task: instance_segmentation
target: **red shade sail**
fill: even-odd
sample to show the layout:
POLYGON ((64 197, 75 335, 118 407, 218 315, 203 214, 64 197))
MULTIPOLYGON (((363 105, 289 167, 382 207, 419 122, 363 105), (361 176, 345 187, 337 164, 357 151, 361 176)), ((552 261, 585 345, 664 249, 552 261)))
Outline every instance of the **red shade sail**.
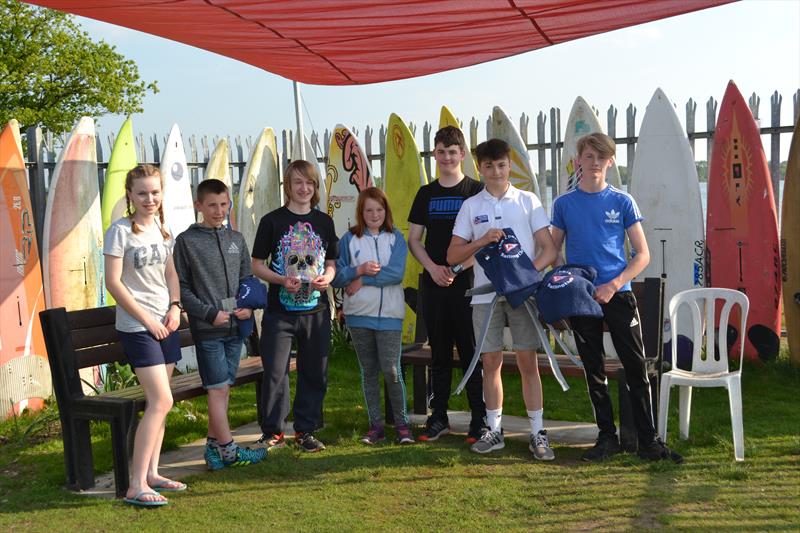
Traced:
POLYGON ((40 5, 156 35, 230 57, 299 82, 328 85, 364 84, 415 77, 477 64, 588 36, 728 3, 733 0, 273 0, 36 0, 29 3, 40 5))

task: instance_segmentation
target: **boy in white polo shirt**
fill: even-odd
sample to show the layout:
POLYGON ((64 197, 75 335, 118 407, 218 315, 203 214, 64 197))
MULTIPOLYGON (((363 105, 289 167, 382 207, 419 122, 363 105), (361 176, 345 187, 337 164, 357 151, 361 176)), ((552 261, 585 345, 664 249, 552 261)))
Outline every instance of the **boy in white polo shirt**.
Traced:
MULTIPOLYGON (((536 270, 541 271, 556 260, 557 254, 549 229, 549 218, 535 194, 515 188, 509 181, 511 165, 509 144, 499 139, 491 139, 476 146, 479 169, 485 184, 485 190, 464 201, 456 219, 447 256, 448 264, 458 264, 473 256, 483 247, 500 241, 505 235, 503 228, 512 228, 526 254, 530 257, 536 270)), ((505 447, 501 426, 503 391, 501 378, 503 330, 506 325, 510 327, 519 370, 521 374, 523 397, 531 424, 530 450, 539 460, 554 460, 554 455, 543 426, 543 405, 541 381, 538 369, 536 349, 540 346, 525 306, 514 309, 502 298, 494 310, 482 352, 484 393, 488 428, 481 437, 470 449, 477 453, 487 453, 505 447)), ((483 324, 494 294, 472 296, 473 326, 477 332, 483 324)), ((477 261, 474 267, 474 287, 485 285, 490 281, 477 261)))

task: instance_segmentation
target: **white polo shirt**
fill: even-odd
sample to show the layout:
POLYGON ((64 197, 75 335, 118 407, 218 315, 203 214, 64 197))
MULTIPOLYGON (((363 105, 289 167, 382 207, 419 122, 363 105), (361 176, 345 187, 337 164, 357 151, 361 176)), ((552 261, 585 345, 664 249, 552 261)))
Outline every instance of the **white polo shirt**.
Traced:
MULTIPOLYGON (((501 198, 494 197, 486 189, 464 201, 456 218, 452 233, 468 241, 474 241, 486 234, 489 229, 495 228, 499 229, 512 228, 523 249, 532 262, 536 256, 534 232, 549 226, 549 219, 539 199, 534 193, 520 190, 509 184, 509 188, 501 198)), ((478 287, 490 283, 481 266, 476 262, 474 268, 474 286, 478 287)), ((471 304, 491 303, 494 295, 490 294, 472 296, 471 304)))

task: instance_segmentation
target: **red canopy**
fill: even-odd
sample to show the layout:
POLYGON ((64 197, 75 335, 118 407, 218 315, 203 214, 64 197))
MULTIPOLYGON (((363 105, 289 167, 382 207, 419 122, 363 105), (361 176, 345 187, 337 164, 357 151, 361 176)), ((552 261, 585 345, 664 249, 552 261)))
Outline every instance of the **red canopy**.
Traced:
POLYGON ((32 3, 160 36, 230 57, 299 82, 329 85, 363 84, 415 77, 477 64, 592 35, 728 3, 733 0, 305 0, 255 1, 251 0, 36 0, 32 3))

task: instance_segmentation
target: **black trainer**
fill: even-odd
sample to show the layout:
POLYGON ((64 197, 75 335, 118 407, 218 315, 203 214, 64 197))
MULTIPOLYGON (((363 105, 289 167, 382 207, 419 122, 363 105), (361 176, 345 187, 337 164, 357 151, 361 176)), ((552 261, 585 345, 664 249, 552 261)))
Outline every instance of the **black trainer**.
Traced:
POLYGON ((470 422, 469 429, 466 439, 466 442, 471 445, 477 442, 482 436, 486 428, 486 426, 483 420, 474 420, 470 422))
POLYGON ((326 449, 325 445, 314 436, 313 433, 307 432, 306 433, 298 432, 295 436, 295 440, 300 449, 306 452, 318 452, 326 449))
POLYGON ((607 435, 601 434, 598 437, 594 446, 586 451, 582 456, 582 460, 586 462, 595 462, 604 460, 623 451, 616 435, 607 435))
POLYGON ((429 418, 427 422, 424 431, 418 436, 418 440, 423 442, 436 440, 440 437, 449 434, 450 430, 448 422, 443 420, 429 418))
POLYGON ((675 451, 670 450, 660 438, 657 438, 648 444, 639 446, 638 453, 639 457, 644 460, 653 461, 670 460, 677 464, 683 463, 683 457, 675 451))

